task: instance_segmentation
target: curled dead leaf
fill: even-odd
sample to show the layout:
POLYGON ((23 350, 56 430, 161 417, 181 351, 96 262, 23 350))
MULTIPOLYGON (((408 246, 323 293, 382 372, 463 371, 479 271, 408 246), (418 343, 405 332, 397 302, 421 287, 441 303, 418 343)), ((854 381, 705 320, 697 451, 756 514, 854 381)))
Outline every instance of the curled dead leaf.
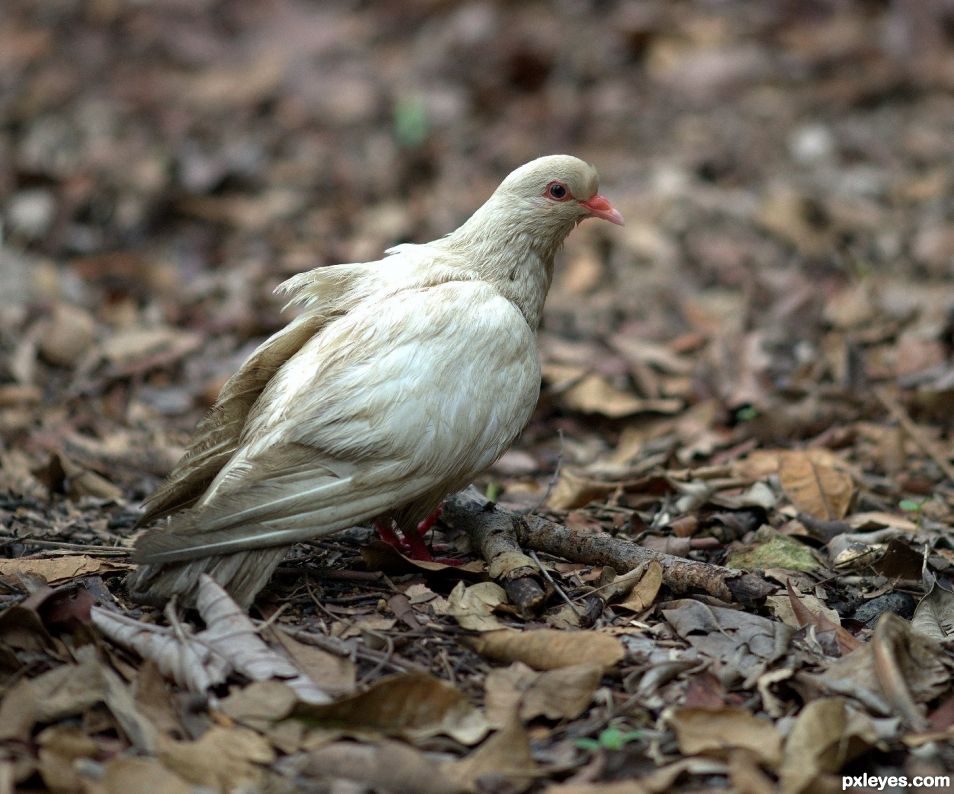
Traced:
POLYGON ((522 663, 517 662, 505 669, 490 671, 485 682, 487 718, 493 726, 500 727, 506 724, 514 713, 526 721, 542 716, 552 719, 572 719, 580 715, 590 704, 602 677, 602 666, 591 664, 581 664, 538 673, 522 663))
POLYGON ((495 608, 507 602, 506 591, 500 586, 492 582, 484 582, 468 587, 461 581, 454 588, 448 598, 447 613, 454 617, 462 628, 479 631, 490 631, 500 629, 504 626, 492 613, 495 608))
POLYGON ((530 631, 504 629, 485 633, 467 641, 478 653, 498 661, 508 662, 521 661, 536 670, 551 670, 586 663, 598 665, 603 669, 611 668, 623 659, 625 652, 619 640, 608 635, 590 631, 564 631, 553 629, 541 629, 530 631))
POLYGON ((839 772, 845 764, 868 749, 878 739, 874 727, 866 715, 850 707, 844 699, 836 697, 818 699, 808 703, 799 714, 787 737, 780 772, 783 794, 800 794, 817 791, 824 776, 839 772))
POLYGON ((38 577, 49 584, 57 584, 79 577, 132 568, 131 564, 109 559, 95 558, 84 555, 71 555, 45 559, 36 559, 20 558, 0 560, 0 575, 12 575, 27 574, 38 577))
POLYGON ((685 755, 708 755, 726 759, 732 750, 740 749, 748 751, 769 767, 774 768, 781 759, 781 739, 773 723, 755 716, 745 709, 730 707, 715 708, 681 708, 673 710, 667 719, 675 731, 681 752, 685 755))
POLYGON ((384 678, 365 692, 325 705, 300 704, 291 715, 317 728, 331 728, 354 734, 394 735, 417 741, 440 734, 445 734, 466 745, 475 744, 483 738, 488 729, 486 719, 470 702, 465 694, 450 684, 427 674, 413 673, 384 678))
POLYGON ((779 459, 779 479, 784 491, 796 508, 805 513, 824 520, 842 519, 847 513, 854 493, 853 479, 840 458, 827 450, 814 449, 783 452, 779 459))

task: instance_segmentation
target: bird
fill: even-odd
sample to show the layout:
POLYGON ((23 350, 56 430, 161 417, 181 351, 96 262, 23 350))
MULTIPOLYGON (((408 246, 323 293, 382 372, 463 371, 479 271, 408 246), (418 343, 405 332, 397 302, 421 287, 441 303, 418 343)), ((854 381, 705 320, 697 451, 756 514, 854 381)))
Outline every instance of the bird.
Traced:
POLYGON ((426 244, 403 243, 388 249, 381 260, 319 267, 289 278, 276 289, 302 312, 258 347, 224 386, 165 482, 145 502, 132 555, 137 566, 126 582, 134 600, 159 604, 175 596, 184 604, 193 604, 200 575, 207 572, 243 608, 249 607, 292 545, 374 520, 386 538, 393 521, 413 547, 416 531, 447 495, 465 487, 505 452, 527 424, 539 398, 540 370, 537 336, 558 250, 578 222, 593 217, 621 225, 624 218, 600 192, 596 168, 569 154, 537 157, 510 173, 484 203, 457 230, 426 244))

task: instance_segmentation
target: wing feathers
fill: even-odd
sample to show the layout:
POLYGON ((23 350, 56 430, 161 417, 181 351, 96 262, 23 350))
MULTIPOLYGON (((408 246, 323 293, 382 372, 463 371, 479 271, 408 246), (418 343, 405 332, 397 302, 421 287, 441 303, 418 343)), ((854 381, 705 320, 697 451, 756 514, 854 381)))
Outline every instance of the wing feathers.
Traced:
POLYGON ((194 503, 203 493, 236 450, 250 409, 276 371, 319 330, 325 319, 307 315, 298 318, 261 345, 244 365, 223 387, 217 402, 199 424, 187 450, 166 481, 145 503, 145 512, 137 524, 142 526, 194 503))

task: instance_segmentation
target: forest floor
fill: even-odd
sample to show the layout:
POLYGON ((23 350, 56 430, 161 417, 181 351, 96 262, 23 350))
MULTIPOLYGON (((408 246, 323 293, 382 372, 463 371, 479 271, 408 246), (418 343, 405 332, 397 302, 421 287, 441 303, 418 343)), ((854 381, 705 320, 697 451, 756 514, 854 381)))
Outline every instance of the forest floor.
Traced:
POLYGON ((939 791, 954 766, 954 541, 954 8, 944 0, 901 2, 402 2, 4 0, 0 14, 0 791, 524 792, 734 792, 939 791), (272 289, 289 275, 320 265, 377 259, 393 243, 431 240, 457 227, 517 164, 560 151, 591 161, 627 225, 583 223, 562 251, 541 334, 544 387, 531 425, 477 486, 511 512, 528 509, 571 533, 561 554, 528 540, 546 600, 526 609, 494 581, 449 514, 434 533, 466 566, 414 563, 379 546, 360 528, 296 547, 245 617, 225 610, 157 610, 130 602, 123 584, 140 504, 175 463, 199 418, 254 346, 289 320, 272 289), (740 596, 727 569, 750 572, 762 589, 740 596), (678 560, 694 560, 715 585, 688 582, 678 560), (586 542, 610 534, 602 557, 586 542))

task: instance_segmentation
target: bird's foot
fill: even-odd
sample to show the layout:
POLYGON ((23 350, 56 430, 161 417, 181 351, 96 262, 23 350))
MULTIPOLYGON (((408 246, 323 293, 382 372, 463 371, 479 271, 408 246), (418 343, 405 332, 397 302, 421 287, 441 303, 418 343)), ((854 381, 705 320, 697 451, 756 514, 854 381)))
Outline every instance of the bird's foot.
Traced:
POLYGON ((437 508, 433 514, 418 524, 416 531, 411 531, 403 534, 403 538, 399 537, 390 521, 381 520, 375 521, 374 526, 379 536, 384 542, 398 550, 402 554, 413 560, 433 562, 454 566, 461 565, 464 561, 448 558, 434 557, 425 542, 423 536, 433 525, 439 519, 441 508, 437 508))
POLYGON ((435 525, 442 515, 443 511, 442 505, 438 505, 430 515, 418 523, 417 527, 417 531, 420 536, 423 536, 435 525))

